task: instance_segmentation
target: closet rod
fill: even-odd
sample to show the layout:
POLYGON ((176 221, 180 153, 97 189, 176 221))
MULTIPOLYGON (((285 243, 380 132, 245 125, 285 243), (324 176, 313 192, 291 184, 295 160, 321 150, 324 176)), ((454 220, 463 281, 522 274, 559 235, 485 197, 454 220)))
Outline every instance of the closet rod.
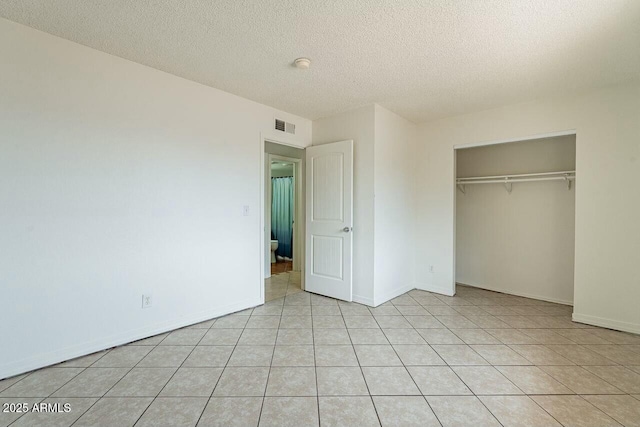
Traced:
POLYGON ((562 175, 569 175, 575 175, 575 170, 571 171, 546 172, 540 173, 521 174, 505 175, 491 176, 469 177, 463 177, 457 178, 457 181, 461 181, 470 182, 467 180, 475 180, 498 179, 505 179, 531 177, 543 176, 562 175))
POLYGON ((508 193, 511 193, 512 189, 512 183, 527 182, 561 180, 567 182, 567 188, 571 190, 571 184, 576 178, 575 171, 560 171, 558 172, 548 172, 525 174, 475 177, 459 178, 456 179, 456 184, 459 190, 464 194, 465 192, 465 185, 470 184, 492 184, 496 183, 504 185, 508 193))
POLYGON ((466 185, 471 184, 504 183, 531 182, 537 181, 566 180, 575 180, 575 176, 566 176, 568 177, 560 176, 555 177, 551 177, 529 178, 521 178, 511 179, 507 178, 503 179, 489 179, 469 181, 464 181, 458 180, 457 183, 466 185))

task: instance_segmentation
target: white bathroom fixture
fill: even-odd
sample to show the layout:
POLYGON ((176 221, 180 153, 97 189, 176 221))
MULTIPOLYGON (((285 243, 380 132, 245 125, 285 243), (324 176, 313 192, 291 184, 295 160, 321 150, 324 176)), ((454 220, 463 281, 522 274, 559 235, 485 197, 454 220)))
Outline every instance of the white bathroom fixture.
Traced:
POLYGON ((276 240, 271 240, 271 264, 276 263, 276 257, 275 252, 278 248, 278 241, 276 240))

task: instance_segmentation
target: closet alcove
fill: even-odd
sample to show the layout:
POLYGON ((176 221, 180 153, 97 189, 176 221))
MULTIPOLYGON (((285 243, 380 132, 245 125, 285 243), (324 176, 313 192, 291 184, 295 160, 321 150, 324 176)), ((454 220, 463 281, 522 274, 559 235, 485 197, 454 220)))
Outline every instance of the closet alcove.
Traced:
POLYGON ((456 151, 456 283, 521 296, 569 305, 573 304, 575 229, 575 187, 577 182, 575 149, 576 137, 568 135, 460 149, 456 151))

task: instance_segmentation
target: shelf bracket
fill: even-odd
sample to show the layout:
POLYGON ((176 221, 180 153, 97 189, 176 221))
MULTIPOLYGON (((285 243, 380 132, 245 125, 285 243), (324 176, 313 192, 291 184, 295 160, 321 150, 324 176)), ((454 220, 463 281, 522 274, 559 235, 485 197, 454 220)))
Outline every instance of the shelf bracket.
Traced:
POLYGON ((458 190, 460 190, 463 194, 467 194, 465 192, 465 188, 464 184, 457 184, 457 186, 458 190))
POLYGON ((564 175, 564 176, 567 183, 567 189, 570 190, 571 190, 572 184, 571 179, 569 179, 569 175, 567 174, 564 175))
POLYGON ((509 178, 505 178, 504 183, 505 188, 508 194, 511 194, 512 192, 512 184, 513 183, 509 182, 509 178))

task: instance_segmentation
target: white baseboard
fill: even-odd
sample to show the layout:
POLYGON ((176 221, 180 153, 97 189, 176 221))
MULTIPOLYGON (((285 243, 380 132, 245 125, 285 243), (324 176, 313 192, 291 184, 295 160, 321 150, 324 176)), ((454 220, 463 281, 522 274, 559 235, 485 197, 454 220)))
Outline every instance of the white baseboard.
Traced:
POLYGON ((454 296, 456 292, 452 292, 451 288, 447 287, 442 287, 431 284, 420 283, 416 283, 413 287, 417 289, 440 294, 448 296, 454 296))
POLYGON ((363 304, 369 306, 374 307, 374 300, 371 298, 361 296, 357 295, 353 295, 352 300, 357 303, 363 304))
POLYGON ((620 321, 611 319, 577 313, 574 312, 572 316, 573 321, 594 326, 597 326, 631 333, 640 334, 640 324, 620 321))
POLYGON ((471 284, 467 283, 457 282, 458 284, 476 288, 486 290, 512 295, 524 297, 539 300, 560 304, 566 305, 573 306, 573 301, 563 300, 558 299, 529 293, 518 292, 506 289, 502 289, 488 286, 484 285, 479 285, 471 284))
POLYGON ((203 311, 186 318, 177 319, 142 328, 134 329, 113 335, 96 339, 72 346, 28 358, 0 367, 0 380, 34 370, 114 347, 163 333, 225 315, 263 304, 259 299, 252 299, 207 311, 203 311))
POLYGON ((374 302, 376 307, 380 305, 405 293, 415 289, 414 283, 411 283, 391 290, 380 295, 374 295, 374 302))

